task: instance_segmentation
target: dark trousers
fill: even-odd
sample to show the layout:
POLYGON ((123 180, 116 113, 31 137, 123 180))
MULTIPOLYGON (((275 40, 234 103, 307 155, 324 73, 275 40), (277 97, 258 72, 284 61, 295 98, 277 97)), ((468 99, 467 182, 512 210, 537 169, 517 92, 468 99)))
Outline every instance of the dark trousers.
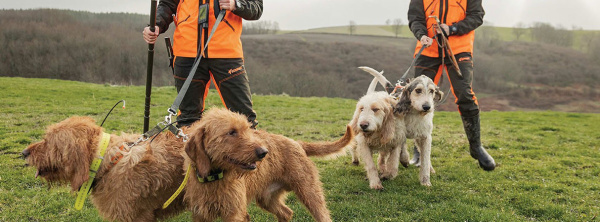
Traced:
MULTIPOLYGON (((252 107, 251 93, 247 74, 244 66, 244 62, 242 58, 226 59, 211 59, 203 58, 200 63, 179 108, 180 112, 177 118, 181 125, 188 125, 200 118, 204 109, 204 104, 211 81, 215 85, 223 103, 227 109, 247 116, 249 122, 256 124, 256 113, 252 107)), ((176 57, 174 64, 174 70, 175 86, 179 92, 192 68, 195 58, 183 57, 176 57)))
POLYGON ((415 67, 415 77, 422 75, 425 75, 433 80, 438 85, 442 75, 442 69, 446 68, 453 93, 456 98, 455 102, 458 106, 458 109, 461 115, 467 117, 475 116, 479 114, 479 108, 477 99, 472 89, 473 73, 473 63, 471 53, 466 52, 455 55, 460 70, 462 74, 462 77, 459 76, 457 71, 454 68, 449 58, 444 59, 445 66, 442 66, 442 58, 434 58, 425 56, 421 56, 416 60, 415 67))

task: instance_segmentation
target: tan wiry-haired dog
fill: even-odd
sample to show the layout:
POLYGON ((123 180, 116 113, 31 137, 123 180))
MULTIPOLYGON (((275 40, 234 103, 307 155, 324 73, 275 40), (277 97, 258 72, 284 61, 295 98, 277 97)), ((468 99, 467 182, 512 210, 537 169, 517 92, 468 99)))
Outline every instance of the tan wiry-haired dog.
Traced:
POLYGON ((396 103, 394 97, 383 91, 374 92, 377 81, 375 78, 367 91, 367 94, 360 98, 356 105, 356 108, 350 124, 356 135, 356 146, 351 149, 353 164, 359 165, 359 157, 363 161, 369 183, 369 188, 378 190, 383 189, 381 179, 392 179, 396 177, 398 173, 399 156, 401 149, 401 142, 405 141, 404 126, 401 121, 394 114, 393 108, 396 103), (380 152, 377 163, 379 171, 373 161, 372 156, 374 152, 380 152))
MULTIPOLYGON (((384 87, 391 85, 383 75, 383 71, 379 72, 369 67, 358 67, 375 77, 371 83, 366 95, 359 100, 351 126, 363 131, 356 135, 357 145, 356 150, 360 153, 365 165, 371 188, 376 189, 383 188, 379 179, 371 157, 372 150, 379 150, 380 154, 378 159, 378 163, 381 173, 380 177, 386 179, 394 178, 397 174, 398 162, 407 168, 409 164, 409 157, 406 145, 406 139, 414 139, 417 150, 415 157, 411 163, 419 166, 419 159, 421 160, 419 178, 421 184, 425 186, 431 186, 430 173, 435 173, 431 163, 431 146, 435 103, 440 101, 443 95, 438 86, 434 84, 432 80, 424 75, 408 80, 407 85, 403 87, 400 93, 400 97, 397 101, 389 98, 393 97, 385 92, 374 92, 377 81, 384 87), (388 117, 388 110, 380 108, 382 104, 393 106, 393 118, 388 117), (392 127, 387 124, 377 124, 369 123, 368 119, 377 119, 396 125, 392 127), (371 108, 370 112, 367 108, 371 108)), ((353 161, 358 162, 354 157, 353 152, 353 161)), ((377 123, 379 121, 369 121, 377 123)))
MULTIPOLYGON (((120 136, 110 135, 110 141, 92 188, 91 197, 93 203, 104 218, 113 221, 153 221, 173 215, 184 210, 183 197, 178 198, 167 209, 161 210, 162 205, 175 191, 183 180, 183 142, 170 134, 160 134, 149 146, 148 141, 133 147, 129 150, 118 149, 123 143, 135 141, 138 136, 125 134, 120 136), (117 162, 115 158, 122 155, 121 159, 117 162), (116 164, 110 164, 113 159, 116 164)), ((87 117, 71 117, 59 123, 49 126, 42 141, 32 144, 23 151, 27 163, 37 168, 36 176, 44 178, 49 184, 69 183, 73 191, 77 191, 89 177, 90 166, 96 155, 102 135, 102 128, 96 125, 94 119, 87 117)))
POLYGON ((307 156, 323 156, 343 151, 344 147, 351 143, 353 139, 351 129, 347 127, 346 134, 336 142, 309 143, 296 141, 280 135, 271 134, 264 131, 251 129, 246 117, 222 108, 213 108, 203 114, 202 119, 190 127, 190 141, 186 144, 185 151, 190 159, 186 159, 186 163, 190 162, 195 172, 189 180, 186 189, 185 200, 191 208, 194 221, 212 221, 220 217, 225 221, 250 221, 250 217, 247 211, 247 206, 253 199, 262 208, 276 216, 279 221, 290 221, 294 212, 285 205, 286 192, 293 191, 299 199, 317 221, 331 221, 330 214, 327 208, 317 169, 315 165, 307 156), (222 179, 218 179, 221 172, 222 179))

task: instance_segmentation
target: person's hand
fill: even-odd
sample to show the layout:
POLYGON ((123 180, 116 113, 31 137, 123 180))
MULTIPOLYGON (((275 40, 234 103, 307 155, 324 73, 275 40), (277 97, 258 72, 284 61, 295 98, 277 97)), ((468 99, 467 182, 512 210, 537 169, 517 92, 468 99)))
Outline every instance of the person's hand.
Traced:
POLYGON ((220 0, 219 3, 220 7, 225 10, 234 11, 236 8, 236 0, 220 0))
POLYGON ((145 27, 143 31, 143 39, 149 44, 153 44, 155 43, 157 38, 159 35, 159 27, 157 26, 155 26, 155 30, 156 31, 152 32, 149 27, 145 27))
MULTIPOLYGON (((446 35, 450 35, 449 28, 450 27, 446 24, 441 24, 440 27, 446 34, 446 35)), ((440 34, 444 34, 441 32, 439 31, 441 30, 436 28, 437 33, 440 34)))
POLYGON ((433 39, 427 36, 428 35, 423 35, 420 40, 420 41, 422 45, 422 46, 427 47, 428 47, 433 43, 433 39))

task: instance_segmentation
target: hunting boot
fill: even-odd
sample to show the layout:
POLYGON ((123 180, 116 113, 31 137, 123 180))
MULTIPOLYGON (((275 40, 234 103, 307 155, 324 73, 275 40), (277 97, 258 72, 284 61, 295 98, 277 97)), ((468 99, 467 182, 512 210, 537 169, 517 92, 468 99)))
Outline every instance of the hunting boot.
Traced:
POLYGON ((467 117, 461 116, 462 118, 464 129, 469 142, 470 148, 470 154, 473 158, 478 160, 479 164, 484 170, 489 171, 494 170, 496 165, 494 159, 487 152, 481 144, 480 135, 480 121, 479 114, 471 117, 467 117))

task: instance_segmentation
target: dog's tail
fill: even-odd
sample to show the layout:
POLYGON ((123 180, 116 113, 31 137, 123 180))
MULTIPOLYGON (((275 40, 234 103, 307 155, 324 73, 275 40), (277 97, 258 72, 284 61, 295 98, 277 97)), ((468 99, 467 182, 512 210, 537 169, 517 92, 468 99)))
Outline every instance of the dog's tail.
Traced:
MULTIPOLYGON (((383 71, 379 72, 372 68, 364 66, 360 66, 362 67, 357 67, 359 68, 375 77, 380 84, 387 90, 388 88, 392 88, 395 86, 384 77, 386 76, 383 76, 383 71)), ((376 85, 374 83, 375 81, 373 80, 370 85, 368 89, 367 94, 374 92, 375 90, 376 85)))
POLYGON ((299 141, 308 156, 329 157, 336 157, 344 154, 345 149, 344 148, 353 144, 354 142, 354 137, 352 129, 348 124, 346 130, 346 131, 343 137, 338 140, 334 142, 307 142, 299 141))

